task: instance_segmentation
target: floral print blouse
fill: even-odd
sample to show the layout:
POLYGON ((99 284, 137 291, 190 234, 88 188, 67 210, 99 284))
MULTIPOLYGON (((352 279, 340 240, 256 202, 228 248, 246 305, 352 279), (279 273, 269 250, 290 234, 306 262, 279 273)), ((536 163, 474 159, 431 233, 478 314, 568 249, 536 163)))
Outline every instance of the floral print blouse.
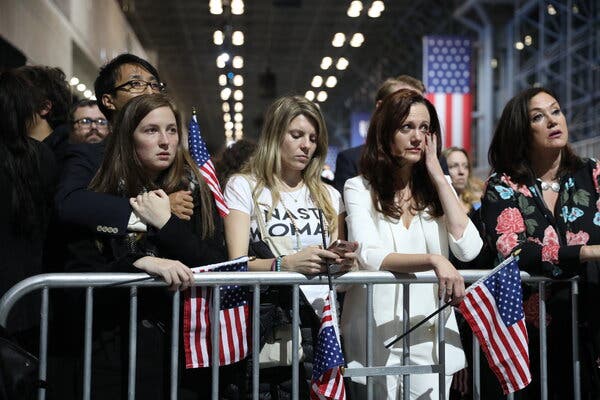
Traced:
POLYGON ((554 215, 547 208, 543 199, 539 182, 523 185, 515 184, 508 175, 499 173, 492 175, 488 181, 481 210, 486 236, 492 246, 495 245, 499 258, 504 258, 517 249, 521 249, 519 256, 521 269, 537 275, 543 275, 555 278, 564 278, 578 274, 580 270, 579 252, 582 245, 600 244, 600 162, 593 159, 584 159, 584 166, 560 179, 560 187, 554 215))

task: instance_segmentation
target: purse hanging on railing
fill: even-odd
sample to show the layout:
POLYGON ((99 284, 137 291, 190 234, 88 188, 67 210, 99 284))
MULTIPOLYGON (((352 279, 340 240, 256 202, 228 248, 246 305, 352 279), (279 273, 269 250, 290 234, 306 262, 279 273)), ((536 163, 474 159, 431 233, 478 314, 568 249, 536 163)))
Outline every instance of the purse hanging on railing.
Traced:
POLYGON ((19 399, 24 400, 36 398, 38 388, 45 387, 46 383, 38 379, 38 367, 39 363, 37 358, 22 348, 9 338, 4 328, 0 327, 0 400, 8 400, 19 399))

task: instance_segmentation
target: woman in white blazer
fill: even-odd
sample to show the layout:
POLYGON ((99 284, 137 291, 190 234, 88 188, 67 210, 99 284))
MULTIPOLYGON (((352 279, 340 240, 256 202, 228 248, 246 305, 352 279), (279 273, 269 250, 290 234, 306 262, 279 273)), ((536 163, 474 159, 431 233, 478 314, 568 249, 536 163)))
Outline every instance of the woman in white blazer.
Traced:
MULTIPOLYGON (((348 214, 347 221, 349 238, 360 243, 359 257, 361 269, 413 273, 430 270, 435 271, 439 284, 413 284, 410 291, 410 324, 414 325, 437 308, 437 298, 458 304, 465 295, 465 286, 462 277, 447 259, 450 248, 459 260, 469 261, 477 256, 483 243, 476 229, 467 216, 440 165, 438 158, 440 151, 440 126, 435 109, 431 103, 415 91, 404 89, 386 96, 372 118, 361 162, 361 175, 346 182, 344 192, 348 214)), ((402 361, 402 342, 398 342, 389 350, 384 347, 385 342, 403 332, 403 290, 401 285, 375 285, 373 292, 373 344, 374 366, 400 365, 402 361)), ((346 294, 342 318, 342 331, 348 367, 366 366, 366 287, 354 284, 346 294)), ((437 363, 438 357, 435 318, 410 335, 410 364, 429 365, 437 363)), ((445 331, 446 347, 446 398, 448 398, 453 374, 466 366, 455 318, 452 309, 447 309, 445 331)), ((411 399, 438 399, 438 374, 413 374, 410 383, 411 399)), ((398 399, 402 392, 402 375, 374 379, 375 399, 398 399)), ((364 378, 353 378, 358 383, 366 383, 364 378)), ((354 384, 353 389, 360 391, 365 388, 354 384)))

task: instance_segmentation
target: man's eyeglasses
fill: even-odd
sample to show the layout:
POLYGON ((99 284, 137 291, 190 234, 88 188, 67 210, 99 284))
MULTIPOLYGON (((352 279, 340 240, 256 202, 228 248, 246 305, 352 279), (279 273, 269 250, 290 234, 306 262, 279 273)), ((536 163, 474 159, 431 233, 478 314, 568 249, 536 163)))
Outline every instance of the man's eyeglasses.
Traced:
POLYGON ((148 85, 155 92, 162 92, 166 90, 165 84, 161 82, 151 81, 147 81, 136 79, 126 82, 114 88, 113 91, 121 90, 132 93, 142 93, 147 90, 148 85))
POLYGON ((104 118, 100 118, 94 119, 85 117, 74 121, 75 124, 79 124, 81 126, 87 127, 91 127, 92 123, 95 123, 97 127, 106 128, 108 127, 108 121, 104 118))

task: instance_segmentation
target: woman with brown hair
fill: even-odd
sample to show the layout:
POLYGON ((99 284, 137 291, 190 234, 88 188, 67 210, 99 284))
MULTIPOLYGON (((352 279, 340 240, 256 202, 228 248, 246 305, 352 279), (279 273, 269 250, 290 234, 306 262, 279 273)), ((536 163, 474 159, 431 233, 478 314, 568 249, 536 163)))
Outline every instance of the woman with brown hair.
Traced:
MULTIPOLYGON (((593 159, 582 159, 575 154, 568 143, 569 133, 566 118, 555 95, 547 88, 529 88, 512 98, 505 106, 490 145, 489 158, 493 173, 489 178, 481 209, 487 237, 500 260, 519 250, 519 267, 532 274, 562 279, 580 275, 580 303, 579 335, 582 365, 581 375, 575 378, 581 381, 585 399, 597 399, 600 395, 600 328, 595 307, 600 301, 598 288, 600 278, 600 163, 593 159)), ((569 365, 571 358, 568 344, 571 338, 564 328, 571 325, 571 307, 569 303, 569 285, 558 282, 549 286, 548 311, 551 316, 548 320, 548 369, 551 398, 572 398, 572 375, 564 372, 564 366, 569 365)), ((539 320, 537 295, 525 302, 526 318, 534 332, 539 320)), ((532 358, 538 356, 534 346, 530 346, 532 358)), ((529 336, 535 338, 537 333, 529 336)))
MULTIPOLYGON (((139 220, 130 222, 131 230, 120 234, 110 230, 115 228, 102 225, 94 235, 84 231, 74 234, 69 243, 70 259, 66 267, 67 271, 98 272, 145 272, 163 279, 172 290, 185 290, 195 279, 190 268, 227 260, 222 231, 222 222, 216 211, 211 193, 183 144, 180 116, 170 99, 161 94, 148 94, 133 98, 117 113, 113 122, 113 132, 106 140, 106 149, 102 165, 90 184, 90 190, 128 198, 139 220), (180 219, 171 212, 168 195, 179 190, 191 190, 195 209, 190 221, 180 219)), ((137 383, 136 388, 138 397, 168 398, 170 300, 162 288, 144 288, 139 291, 140 304, 137 348, 144 350, 138 354, 137 383)), ((100 398, 114 397, 115 391, 127 389, 124 378, 127 364, 122 358, 128 347, 121 344, 128 326, 127 293, 115 289, 95 295, 95 338, 102 337, 93 344, 98 348, 93 357, 95 368, 111 371, 94 378, 93 393, 100 398)), ((181 368, 182 384, 182 398, 197 398, 198 394, 208 395, 210 388, 210 371, 205 369, 189 370, 181 368)))
MULTIPOLYGON (((467 261, 475 257, 481 248, 482 242, 476 229, 467 216, 442 169, 438 158, 440 151, 440 127, 436 112, 432 104, 417 92, 404 89, 386 96, 372 118, 361 162, 361 175, 346 182, 344 193, 348 214, 347 220, 350 239, 360 242, 359 258, 361 269, 410 273, 433 270, 438 278, 439 285, 427 284, 411 285, 410 298, 410 312, 411 324, 418 322, 438 307, 437 299, 459 303, 466 292, 463 279, 447 258, 450 248, 459 259, 467 261)), ((375 285, 373 289, 374 347, 374 365, 401 365, 403 356, 402 343, 397 343, 388 350, 383 344, 403 331, 402 310, 403 290, 401 285, 375 285)), ((342 319, 342 328, 348 365, 352 367, 366 366, 365 344, 367 316, 364 312, 367 299, 366 287, 355 285, 346 294, 342 319)), ((437 359, 436 336, 433 319, 412 334, 409 364, 434 364, 437 359)), ((446 398, 449 392, 452 374, 465 367, 465 358, 461 347, 454 313, 449 308, 446 314, 446 398)), ((438 374, 411 375, 410 396, 414 399, 427 394, 428 398, 438 398, 438 374)), ((374 379, 375 398, 397 399, 401 397, 402 381, 401 376, 388 376, 384 379, 374 379)))

